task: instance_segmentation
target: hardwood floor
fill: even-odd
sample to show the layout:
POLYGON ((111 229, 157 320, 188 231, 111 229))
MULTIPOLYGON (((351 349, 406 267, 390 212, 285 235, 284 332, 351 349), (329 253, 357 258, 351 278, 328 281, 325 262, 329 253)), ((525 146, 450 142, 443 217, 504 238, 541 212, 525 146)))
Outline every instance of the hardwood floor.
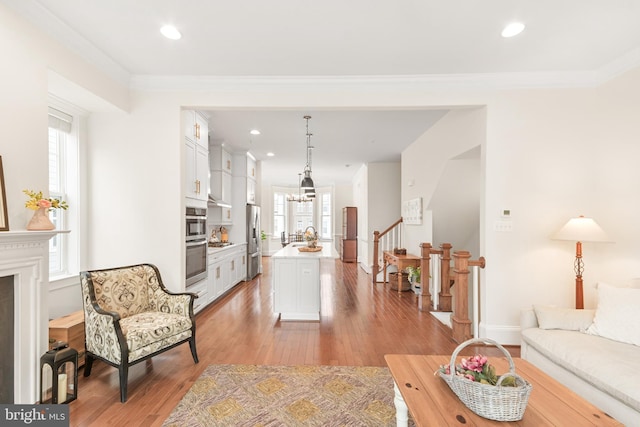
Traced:
MULTIPOLYGON (((386 366, 383 355, 393 353, 422 354, 451 354, 457 345, 450 337, 450 330, 428 313, 418 311, 416 296, 411 292, 398 293, 378 284, 372 287, 368 275, 354 263, 346 265, 339 261, 323 261, 321 275, 322 308, 320 322, 280 322, 272 307, 270 275, 271 259, 266 256, 263 260, 263 274, 250 281, 239 284, 220 300, 209 306, 196 316, 199 364, 194 364, 187 344, 183 345, 132 367, 129 372, 128 401, 120 404, 117 370, 99 361, 95 361, 90 378, 84 378, 80 372, 78 399, 70 404, 70 426, 160 426, 208 364, 247 364, 296 365, 301 364, 386 366)), ((500 355, 495 348, 469 349, 469 355, 478 350, 488 355, 500 355)), ((510 355, 519 357, 519 347, 509 347, 510 355)))

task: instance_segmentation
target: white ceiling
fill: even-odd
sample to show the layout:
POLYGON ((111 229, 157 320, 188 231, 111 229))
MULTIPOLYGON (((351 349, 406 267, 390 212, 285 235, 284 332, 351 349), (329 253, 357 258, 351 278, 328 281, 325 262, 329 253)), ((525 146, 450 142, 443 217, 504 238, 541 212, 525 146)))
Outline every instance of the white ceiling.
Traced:
MULTIPOLYGON (((195 0, 0 0, 89 60, 121 80, 139 76, 359 76, 465 76, 489 73, 596 72, 622 57, 638 56, 640 45, 640 0, 340 0, 245 0, 241 1, 195 0), (516 20, 526 23, 525 32, 509 40, 499 36, 503 26, 516 20), (159 27, 167 23, 174 24, 184 34, 180 41, 170 41, 159 34, 159 27)), ((294 184, 305 160, 304 114, 311 114, 314 177, 324 172, 333 183, 348 178, 362 162, 398 160, 400 151, 431 125, 442 113, 431 111, 264 111, 217 111, 212 113, 213 136, 233 146, 250 147, 261 161, 267 149, 276 153, 273 160, 265 161, 265 169, 289 174, 289 183, 294 184), (294 174, 281 163, 295 156, 294 174), (263 134, 250 140, 247 131, 253 128, 259 128, 263 134)))

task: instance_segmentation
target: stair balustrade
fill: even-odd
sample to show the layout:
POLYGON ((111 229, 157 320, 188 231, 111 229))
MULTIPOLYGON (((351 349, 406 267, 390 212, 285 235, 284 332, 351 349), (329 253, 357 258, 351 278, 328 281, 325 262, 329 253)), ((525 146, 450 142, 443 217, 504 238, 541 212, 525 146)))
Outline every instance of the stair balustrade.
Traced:
POLYGON ((393 249, 402 247, 403 225, 403 219, 401 218, 382 232, 374 231, 373 251, 372 284, 375 285, 378 281, 378 275, 382 270, 384 263, 383 255, 384 251, 392 251, 393 249))
MULTIPOLYGON (((454 261, 454 278, 456 285, 456 295, 453 313, 451 318, 453 339, 459 343, 463 342, 472 337, 471 328, 472 322, 469 318, 469 300, 468 296, 469 288, 469 267, 474 267, 477 275, 477 268, 485 268, 485 257, 481 257, 477 260, 470 260, 471 254, 467 251, 454 251, 453 255, 454 261)), ((476 305, 474 308, 474 319, 479 308, 479 307, 476 305)), ((474 304, 476 299, 474 296, 474 304)))
POLYGON ((420 243, 421 251, 421 276, 425 282, 421 287, 421 291, 418 300, 418 306, 420 311, 438 311, 449 312, 452 308, 452 297, 450 290, 454 282, 451 272, 451 251, 452 245, 449 243, 444 243, 440 245, 440 249, 436 249, 429 243, 420 243), (430 289, 434 289, 432 296, 430 289), (433 258, 431 255, 437 255, 433 258))

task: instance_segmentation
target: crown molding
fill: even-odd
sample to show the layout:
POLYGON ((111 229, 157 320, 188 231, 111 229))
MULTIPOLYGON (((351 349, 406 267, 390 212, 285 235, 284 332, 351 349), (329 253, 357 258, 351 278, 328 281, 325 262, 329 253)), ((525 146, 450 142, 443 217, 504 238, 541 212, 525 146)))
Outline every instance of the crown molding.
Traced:
POLYGON ((624 73, 640 66, 640 48, 636 48, 617 58, 601 67, 597 70, 596 80, 598 84, 602 84, 624 73))
POLYGON ((497 73, 473 74, 424 75, 368 76, 248 76, 244 77, 224 76, 174 76, 132 75, 129 88, 136 90, 149 91, 223 91, 243 89, 278 91, 304 88, 313 92, 333 89, 368 90, 390 89, 399 90, 426 90, 431 91, 525 89, 552 88, 570 88, 593 87, 597 85, 597 73, 592 71, 572 72, 497 73))
POLYGON ((353 76, 180 76, 134 75, 61 20, 36 0, 2 0, 7 5, 44 32, 118 82, 135 90, 154 91, 200 91, 204 90, 223 91, 246 89, 274 91, 298 90, 302 89, 313 92, 329 90, 333 88, 340 90, 419 90, 434 91, 532 89, 555 88, 593 88, 631 69, 640 66, 640 48, 635 49, 595 70, 585 71, 496 73, 400 75, 376 76, 367 75, 353 76))
POLYGON ((98 69, 125 86, 129 84, 131 73, 76 31, 56 16, 48 9, 38 2, 34 0, 3 0, 10 8, 19 13, 20 16, 51 37, 98 69))

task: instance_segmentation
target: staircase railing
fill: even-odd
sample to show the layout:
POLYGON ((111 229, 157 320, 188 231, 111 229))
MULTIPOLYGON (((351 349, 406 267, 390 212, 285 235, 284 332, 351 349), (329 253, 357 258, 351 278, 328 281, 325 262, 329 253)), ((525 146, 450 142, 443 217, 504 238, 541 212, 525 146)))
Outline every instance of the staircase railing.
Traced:
POLYGON ((452 305, 452 297, 450 290, 454 282, 453 276, 451 274, 451 251, 452 245, 449 243, 442 243, 439 250, 434 248, 430 243, 420 243, 421 251, 421 274, 423 285, 419 294, 418 305, 420 311, 451 311, 452 305))
POLYGON ((372 279, 374 286, 377 282, 377 277, 381 270, 384 261, 382 258, 384 251, 389 251, 395 248, 402 248, 402 243, 403 219, 401 218, 382 232, 374 231, 372 279))
POLYGON ((485 267, 485 258, 481 257, 477 260, 470 260, 471 254, 467 251, 453 251, 454 264, 451 270, 451 253, 452 245, 448 243, 441 244, 440 249, 436 249, 429 243, 421 243, 421 288, 418 297, 418 306, 420 311, 435 311, 452 312, 451 317, 452 338, 459 343, 473 337, 478 337, 480 316, 479 299, 480 295, 479 280, 480 275, 479 269, 485 267), (473 322, 469 317, 469 292, 472 297, 472 308, 473 322), (455 299, 451 293, 451 288, 455 283, 456 291, 455 299), (469 279, 470 272, 472 279, 470 288, 469 279))
MULTIPOLYGON (((451 318, 453 339, 457 342, 460 343, 472 337, 471 328, 472 321, 469 318, 468 296, 469 288, 468 284, 469 267, 473 267, 475 272, 474 277, 477 277, 477 268, 485 268, 485 260, 483 256, 476 260, 470 260, 471 254, 467 251, 456 251, 453 253, 454 261, 454 272, 456 287, 456 295, 453 313, 451 318)), ((479 319, 478 306, 476 305, 474 311, 475 326, 477 327, 478 317, 479 319)), ((477 304, 476 297, 477 289, 474 289, 474 305, 477 304)), ((474 283, 474 288, 477 288, 477 283, 474 283)), ((475 333, 478 333, 476 328, 475 333)))

